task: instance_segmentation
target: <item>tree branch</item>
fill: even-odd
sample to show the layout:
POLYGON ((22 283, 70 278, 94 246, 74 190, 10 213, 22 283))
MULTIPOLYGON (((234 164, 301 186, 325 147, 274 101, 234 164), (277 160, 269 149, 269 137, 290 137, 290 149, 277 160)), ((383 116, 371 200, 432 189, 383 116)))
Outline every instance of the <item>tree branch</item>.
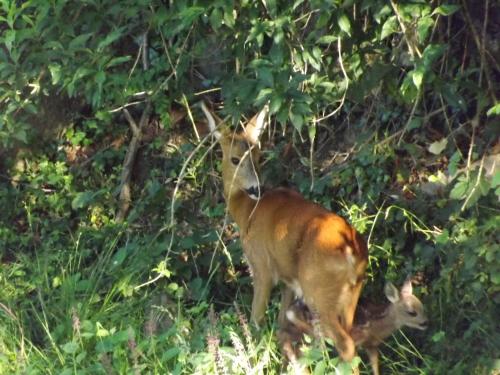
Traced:
MULTIPOLYGON (((142 137, 142 131, 149 122, 152 109, 152 103, 148 95, 146 98, 146 105, 142 113, 140 120, 138 125, 126 107, 122 110, 124 115, 127 120, 132 131, 132 135, 123 164, 122 172, 120 180, 119 209, 116 218, 117 222, 122 222, 126 217, 131 205, 131 178, 138 149, 139 149, 142 137)), ((148 55, 148 44, 147 31, 143 34, 141 47, 143 67, 145 72, 149 67, 148 55)))

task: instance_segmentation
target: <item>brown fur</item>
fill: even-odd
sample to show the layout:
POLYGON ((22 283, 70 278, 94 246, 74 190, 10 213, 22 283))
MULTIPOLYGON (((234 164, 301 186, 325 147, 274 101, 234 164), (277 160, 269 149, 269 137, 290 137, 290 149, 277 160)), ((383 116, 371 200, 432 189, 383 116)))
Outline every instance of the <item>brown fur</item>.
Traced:
MULTIPOLYGON (((361 236, 342 218, 314 203, 306 200, 298 193, 292 190, 281 188, 268 191, 257 200, 251 198, 257 191, 258 183, 257 166, 259 157, 258 138, 262 131, 266 113, 261 112, 250 120, 244 131, 235 135, 225 130, 215 133, 223 150, 222 170, 225 196, 229 212, 240 228, 243 249, 253 275, 254 291, 251 316, 254 323, 258 325, 264 316, 272 287, 279 281, 283 281, 282 306, 279 317, 280 322, 284 321, 284 315, 295 294, 299 294, 318 313, 322 330, 334 340, 343 359, 349 361, 355 356, 354 342, 348 333, 351 329, 354 313, 362 285, 368 257, 366 244, 361 236)), ((209 111, 202 107, 213 131, 215 131, 215 121, 209 111)))

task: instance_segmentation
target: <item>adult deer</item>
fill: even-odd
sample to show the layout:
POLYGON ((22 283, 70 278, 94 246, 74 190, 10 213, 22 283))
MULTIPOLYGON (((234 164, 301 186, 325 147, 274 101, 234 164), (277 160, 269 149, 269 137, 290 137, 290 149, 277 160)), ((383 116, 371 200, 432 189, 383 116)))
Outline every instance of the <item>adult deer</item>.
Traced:
MULTIPOLYGON (((362 347, 367 351, 374 375, 379 375, 379 354, 378 347, 383 341, 397 330, 405 326, 423 330, 427 328, 428 321, 421 301, 413 294, 411 281, 407 280, 399 292, 393 284, 387 283, 385 287, 385 294, 390 303, 383 305, 358 305, 353 326, 351 331, 351 335, 356 345, 362 347)), ((298 300, 290 305, 286 312, 287 321, 280 328, 278 335, 283 353, 293 364, 300 355, 300 347, 305 334, 314 336, 313 318, 310 310, 302 301, 298 300)))
POLYGON ((264 316, 272 287, 279 281, 283 283, 279 321, 284 321, 286 310, 295 296, 301 297, 318 313, 323 332, 334 341, 343 360, 350 361, 355 355, 355 346, 350 334, 353 318, 363 281, 368 258, 366 243, 356 230, 343 219, 320 206, 305 199, 295 191, 283 188, 274 189, 261 194, 258 175, 259 147, 259 138, 266 124, 268 113, 267 106, 251 119, 240 133, 235 133, 223 127, 218 131, 215 117, 202 102, 201 107, 208 121, 209 126, 222 148, 222 176, 225 198, 229 213, 238 225, 243 249, 253 277, 254 291, 252 304, 251 319, 258 327, 264 316))

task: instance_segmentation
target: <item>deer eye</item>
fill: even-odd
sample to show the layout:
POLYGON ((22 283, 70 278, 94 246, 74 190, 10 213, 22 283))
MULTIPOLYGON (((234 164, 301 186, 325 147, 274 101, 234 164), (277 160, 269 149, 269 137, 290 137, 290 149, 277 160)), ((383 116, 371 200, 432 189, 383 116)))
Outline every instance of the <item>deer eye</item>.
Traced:
POLYGON ((232 164, 237 165, 239 164, 240 160, 239 158, 234 157, 232 158, 231 159, 232 164))
POLYGON ((407 314, 413 317, 416 317, 417 316, 417 312, 415 311, 407 311, 407 314))

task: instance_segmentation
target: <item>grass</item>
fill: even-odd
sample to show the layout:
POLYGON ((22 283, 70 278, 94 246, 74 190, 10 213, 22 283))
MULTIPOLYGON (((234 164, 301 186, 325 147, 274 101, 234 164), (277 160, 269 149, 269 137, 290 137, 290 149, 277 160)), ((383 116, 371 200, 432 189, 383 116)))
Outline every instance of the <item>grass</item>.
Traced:
MULTIPOLYGON (((4 264, 1 271, 2 299, 0 306, 1 333, 0 338, 0 372, 7 374, 166 374, 205 374, 210 373, 231 374, 281 373, 281 357, 275 338, 276 301, 270 309, 267 326, 258 332, 247 323, 248 307, 243 301, 226 306, 213 304, 209 300, 191 301, 187 289, 166 280, 161 280, 147 288, 136 290, 131 286, 148 273, 139 271, 125 260, 117 267, 117 243, 123 232, 119 232, 109 239, 100 255, 84 247, 87 242, 84 234, 74 237, 68 251, 43 247, 35 254, 21 257, 15 262, 4 264)), ((333 370, 339 359, 316 346, 305 355, 303 363, 312 367, 314 374, 333 370)), ((412 354, 399 347, 399 360, 395 368, 410 367, 412 354)), ((138 247, 129 254, 130 260, 144 250, 138 247)))

